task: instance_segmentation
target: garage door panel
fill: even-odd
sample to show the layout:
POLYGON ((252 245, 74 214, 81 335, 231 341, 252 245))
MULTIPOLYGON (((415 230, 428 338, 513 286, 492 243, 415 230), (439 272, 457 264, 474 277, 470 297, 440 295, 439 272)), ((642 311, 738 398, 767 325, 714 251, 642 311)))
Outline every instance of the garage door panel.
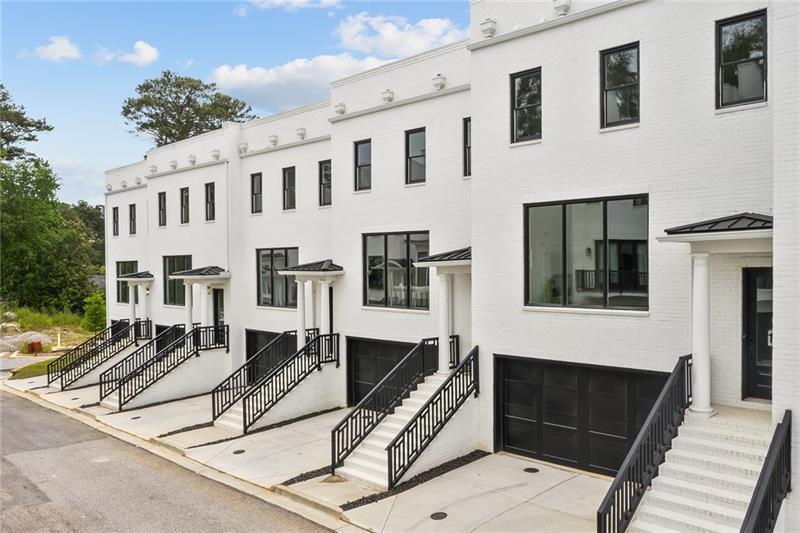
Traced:
POLYGON ((513 417, 506 417, 504 428, 504 441, 507 447, 526 454, 534 454, 538 452, 536 445, 539 435, 539 426, 538 421, 513 417))
POLYGON ((350 404, 356 404, 368 394, 378 382, 382 380, 413 347, 413 344, 396 342, 377 339, 364 339, 348 338, 347 343, 348 365, 349 400, 350 404))
POLYGON ((573 390, 565 390, 544 386, 543 405, 543 414, 542 418, 545 423, 550 423, 562 426, 576 427, 578 414, 577 403, 577 391, 573 390))
POLYGON ((595 469, 605 471, 611 474, 615 474, 625 457, 628 449, 627 439, 603 435, 589 434, 588 450, 589 454, 588 460, 589 466, 595 469))
POLYGON ((542 454, 550 458, 556 459, 562 462, 573 463, 577 463, 578 451, 578 432, 573 428, 567 428, 544 423, 542 428, 543 436, 542 454))
POLYGON ((624 396, 617 396, 605 394, 589 394, 588 403, 588 430, 592 431, 626 437, 628 427, 626 412, 628 407, 628 399, 624 396))

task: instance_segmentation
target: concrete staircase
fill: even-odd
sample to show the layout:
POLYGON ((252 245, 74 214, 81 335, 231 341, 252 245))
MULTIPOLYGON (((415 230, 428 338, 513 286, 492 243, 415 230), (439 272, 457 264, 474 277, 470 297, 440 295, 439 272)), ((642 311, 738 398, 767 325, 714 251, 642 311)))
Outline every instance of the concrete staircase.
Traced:
POLYGON ((119 411, 119 391, 115 390, 107 396, 101 400, 100 405, 104 407, 113 411, 119 411))
POLYGON ((244 422, 243 419, 243 410, 242 401, 240 400, 233 405, 219 416, 214 422, 214 426, 241 434, 243 433, 244 422))
POLYGON ((717 416, 708 418, 687 411, 686 418, 666 455, 665 463, 660 466, 659 473, 638 507, 629 531, 638 533, 675 532, 704 532, 733 533, 739 531, 765 458, 772 434, 770 416, 768 412, 719 407, 717 416))
POLYGON ((344 461, 343 465, 335 470, 337 474, 348 479, 356 479, 384 489, 388 488, 388 458, 386 448, 407 423, 434 393, 447 377, 438 374, 434 374, 426 378, 394 412, 386 417, 344 461))

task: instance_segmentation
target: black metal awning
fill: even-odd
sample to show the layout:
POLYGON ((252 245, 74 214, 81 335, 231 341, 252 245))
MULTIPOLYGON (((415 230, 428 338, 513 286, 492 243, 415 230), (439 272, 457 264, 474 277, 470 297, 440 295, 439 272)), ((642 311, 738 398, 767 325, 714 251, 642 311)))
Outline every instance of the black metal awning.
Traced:
POLYGON ((471 246, 455 250, 435 254, 422 258, 417 261, 420 263, 446 262, 457 261, 471 261, 471 246))
POLYGON ((118 274, 117 279, 124 280, 128 279, 132 280, 141 279, 152 279, 155 277, 148 271, 143 271, 139 272, 132 273, 119 275, 118 274))
POLYGON ((664 231, 668 235, 687 235, 701 233, 758 230, 773 229, 773 216, 747 212, 738 214, 717 218, 669 228, 664 231))
POLYGON ((182 271, 172 273, 169 277, 203 277, 201 276, 217 277, 224 273, 224 269, 218 266, 208 266, 182 271))
POLYGON ((335 264, 330 258, 325 260, 317 261, 280 269, 281 272, 341 272, 344 270, 342 266, 335 264))

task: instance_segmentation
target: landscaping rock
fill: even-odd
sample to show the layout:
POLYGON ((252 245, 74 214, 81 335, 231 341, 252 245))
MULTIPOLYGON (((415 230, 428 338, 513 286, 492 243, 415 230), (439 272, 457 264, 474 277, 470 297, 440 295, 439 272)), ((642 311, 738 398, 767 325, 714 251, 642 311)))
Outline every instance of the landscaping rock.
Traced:
POLYGON ((5 321, 13 321, 17 320, 17 316, 14 312, 10 311, 7 311, 2 314, 2 319, 5 321))
POLYGON ((20 350, 23 346, 23 344, 33 342, 40 342, 44 345, 51 344, 51 338, 44 334, 37 332, 25 332, 17 335, 13 335, 4 337, 0 340, 0 352, 20 350))
POLYGON ((0 324, 0 334, 5 335, 11 335, 18 334, 21 330, 19 323, 13 322, 4 322, 0 324))

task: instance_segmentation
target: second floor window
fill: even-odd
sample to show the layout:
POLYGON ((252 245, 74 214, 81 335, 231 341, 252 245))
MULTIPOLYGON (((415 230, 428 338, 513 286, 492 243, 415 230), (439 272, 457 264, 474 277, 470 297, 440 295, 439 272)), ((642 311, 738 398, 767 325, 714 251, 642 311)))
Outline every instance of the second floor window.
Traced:
POLYGON ((758 12, 736 17, 717 22, 716 29, 717 73, 717 108, 766 100, 767 68, 766 36, 767 28, 766 11, 758 12))
POLYGON ((429 309, 429 283, 428 268, 416 268, 413 264, 430 253, 428 232, 411 233, 368 234, 363 236, 364 264, 364 305, 417 309, 429 309))
POLYGON ((426 135, 425 128, 406 131, 406 184, 426 182, 426 135))
POLYGON ((251 174, 251 213, 262 213, 262 173, 251 174))
POLYGON ((541 67, 531 70, 511 75, 511 143, 540 139, 542 134, 542 106, 541 83, 541 67))
POLYGON ((211 182, 205 184, 205 217, 206 221, 215 221, 215 183, 211 182))
POLYGON ((319 161, 319 206, 329 206, 332 202, 332 179, 331 160, 319 161))
POLYGON ((471 117, 463 118, 463 176, 471 176, 471 117))
POLYGON ((136 204, 129 204, 129 235, 136 235, 136 204))
POLYGON ((180 189, 180 202, 181 224, 189 224, 189 188, 185 187, 180 189))
POLYGON ((365 140, 354 143, 355 179, 355 191, 371 189, 371 140, 365 140))
POLYGON ((639 46, 637 42, 629 45, 601 52, 602 114, 602 127, 606 127, 639 122, 639 46))
POLYGON ((172 305, 181 306, 185 305, 185 293, 184 285, 182 280, 170 279, 169 276, 174 273, 192 269, 192 255, 181 255, 179 256, 164 256, 163 260, 164 264, 164 305, 172 305))
MULTIPOLYGON (((116 301, 119 303, 130 303, 130 287, 127 281, 116 280, 116 301)), ((138 265, 138 261, 118 261, 116 264, 116 271, 117 277, 128 274, 132 274, 137 272, 138 265)), ((138 295, 134 286, 133 294, 134 292, 135 303, 138 303, 138 295)))
POLYGON ((283 175, 282 179, 283 187, 283 210, 292 210, 296 208, 296 190, 295 167, 288 167, 283 169, 283 175))
POLYGON ((162 227, 167 225, 167 209, 166 192, 158 192, 158 225, 162 227))
POLYGON ((112 236, 119 236, 119 207, 112 207, 112 236))
POLYGON ((287 276, 277 273, 288 267, 296 266, 298 262, 298 248, 277 248, 273 249, 256 249, 258 281, 257 305, 261 306, 284 307, 297 307, 297 288, 293 276, 287 276))

